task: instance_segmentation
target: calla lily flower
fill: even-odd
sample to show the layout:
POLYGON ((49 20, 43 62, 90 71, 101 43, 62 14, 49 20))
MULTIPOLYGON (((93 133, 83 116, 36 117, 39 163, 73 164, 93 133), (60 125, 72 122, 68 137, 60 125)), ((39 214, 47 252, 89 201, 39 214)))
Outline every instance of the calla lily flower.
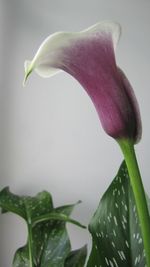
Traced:
POLYGON ((60 71, 64 71, 68 73, 78 80, 92 100, 98 113, 102 125, 107 134, 116 139, 126 138, 128 139, 132 139, 134 143, 138 142, 141 136, 141 123, 139 110, 137 102, 131 86, 122 70, 117 66, 115 58, 115 50, 121 33, 120 25, 114 22, 108 21, 103 21, 83 31, 74 33, 62 32, 55 33, 49 36, 41 45, 34 57, 32 61, 25 61, 25 80, 34 69, 41 77, 49 77, 60 71))

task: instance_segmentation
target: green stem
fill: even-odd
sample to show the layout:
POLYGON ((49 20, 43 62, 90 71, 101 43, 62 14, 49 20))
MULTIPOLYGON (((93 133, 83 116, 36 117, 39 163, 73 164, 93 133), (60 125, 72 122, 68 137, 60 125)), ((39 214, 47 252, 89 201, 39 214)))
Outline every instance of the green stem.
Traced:
POLYGON ((29 262, 30 266, 29 264, 30 267, 34 267, 33 255, 33 251, 32 244, 33 243, 32 236, 32 226, 29 222, 28 225, 28 244, 29 258, 29 262))
POLYGON ((139 169, 137 161, 133 142, 130 140, 124 140, 120 139, 122 140, 118 140, 118 142, 124 155, 130 178, 131 184, 133 191, 135 199, 138 215, 140 223, 144 246, 145 252, 146 257, 147 267, 150 267, 150 218, 147 203, 144 189, 139 169))

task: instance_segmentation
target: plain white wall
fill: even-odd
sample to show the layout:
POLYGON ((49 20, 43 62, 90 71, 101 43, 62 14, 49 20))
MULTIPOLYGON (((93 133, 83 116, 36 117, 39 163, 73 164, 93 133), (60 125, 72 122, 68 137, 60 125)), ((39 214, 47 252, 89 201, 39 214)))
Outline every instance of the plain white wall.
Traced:
MULTIPOLYGON (((80 199, 84 202, 77 206, 72 216, 87 225, 96 208, 102 195, 115 175, 122 160, 122 155, 115 141, 104 133, 93 105, 90 100, 77 81, 64 72, 50 79, 42 79, 35 74, 31 76, 25 88, 21 87, 24 73, 23 65, 25 59, 31 59, 44 38, 56 31, 79 31, 103 19, 110 19, 120 22, 123 33, 117 51, 117 63, 126 73, 133 86, 140 105, 143 125, 143 139, 137 147, 137 152, 146 190, 150 194, 150 184, 149 180, 150 174, 149 160, 150 156, 149 147, 150 126, 149 121, 150 107, 149 103, 150 95, 150 0, 94 0, 90 1, 72 0, 41 0, 1 0, 0 5, 0 69, 1 76, 0 85, 0 135, 0 189, 8 185, 13 192, 19 194, 34 194, 45 189, 51 192, 56 206, 69 203, 73 203, 80 199)), ((14 251, 26 241, 26 229, 23 221, 11 214, 0 215, 0 267, 10 267, 14 251)), ((90 243, 90 237, 88 232, 69 225, 69 230, 73 248, 77 248, 85 243, 90 243)))

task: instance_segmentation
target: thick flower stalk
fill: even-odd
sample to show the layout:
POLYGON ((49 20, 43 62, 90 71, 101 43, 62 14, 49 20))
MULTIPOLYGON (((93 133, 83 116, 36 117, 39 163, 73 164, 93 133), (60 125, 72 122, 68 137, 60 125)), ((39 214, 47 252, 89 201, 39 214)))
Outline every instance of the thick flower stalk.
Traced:
POLYGON ((141 120, 138 105, 134 93, 130 84, 122 70, 117 66, 115 58, 115 51, 121 32, 120 27, 117 23, 106 21, 104 21, 93 26, 83 31, 74 33, 63 32, 59 32, 49 36, 42 44, 35 55, 32 61, 26 61, 25 66, 25 82, 30 73, 34 70, 42 77, 49 77, 55 74, 61 70, 65 71, 79 81, 90 97, 96 109, 102 125, 106 133, 117 140, 123 152, 128 169, 135 198, 140 222, 145 249, 147 262, 147 266, 150 267, 150 244, 149 240, 150 232, 150 222, 144 190, 134 150, 134 144, 140 140, 141 134, 141 120))

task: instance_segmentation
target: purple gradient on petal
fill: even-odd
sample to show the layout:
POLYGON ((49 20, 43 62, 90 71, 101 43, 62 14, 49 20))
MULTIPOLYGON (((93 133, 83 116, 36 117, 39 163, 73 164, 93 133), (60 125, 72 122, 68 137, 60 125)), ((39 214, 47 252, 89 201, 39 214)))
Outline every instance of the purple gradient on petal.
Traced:
MULTIPOLYGON (((119 67, 118 70, 120 73, 124 88, 125 91, 128 96, 128 101, 129 101, 131 106, 132 106, 134 119, 135 121, 135 127, 133 127, 134 134, 133 134, 135 142, 136 142, 140 141, 142 133, 142 125, 141 118, 140 114, 139 107, 137 100, 132 87, 130 83, 124 73, 119 67)), ((131 128, 130 131, 132 130, 131 128)))
POLYGON ((127 138, 132 138, 136 143, 141 128, 138 109, 135 98, 132 92, 130 94, 131 87, 122 72, 116 65, 113 44, 112 39, 110 34, 102 33, 96 33, 81 39, 73 40, 71 45, 63 49, 63 56, 62 65, 59 67, 70 74, 80 82, 92 100, 95 106, 104 129, 108 134, 116 139, 124 137, 127 138))

